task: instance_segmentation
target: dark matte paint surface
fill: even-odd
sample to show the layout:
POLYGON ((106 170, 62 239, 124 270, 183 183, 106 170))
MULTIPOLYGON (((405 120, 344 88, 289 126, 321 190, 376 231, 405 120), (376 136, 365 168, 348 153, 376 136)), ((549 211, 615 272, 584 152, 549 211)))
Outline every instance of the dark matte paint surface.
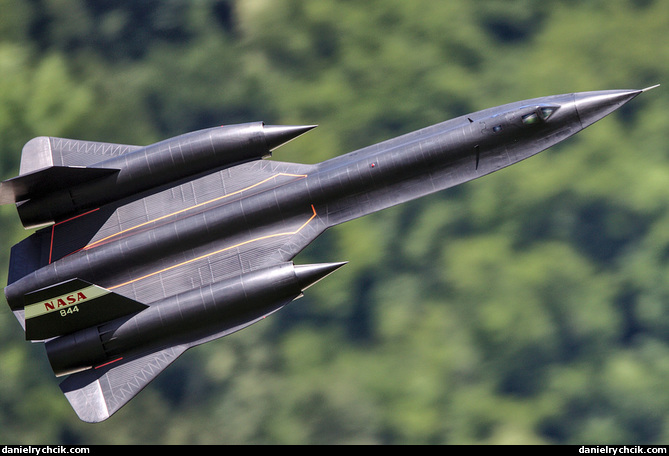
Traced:
POLYGON ((343 263, 295 266, 293 258, 329 227, 481 177, 527 158, 567 138, 614 111, 643 91, 621 90, 558 95, 517 102, 465 115, 316 164, 304 165, 262 159, 273 149, 314 127, 273 127, 257 123, 215 128, 184 135, 144 147, 85 142, 55 138, 37 138, 25 145, 20 176, 2 183, 0 198, 3 203, 16 201, 24 226, 53 223, 13 247, 6 295, 10 308, 28 329, 44 321, 54 337, 44 343, 56 375, 72 374, 60 385, 81 419, 98 423, 113 414, 186 349, 226 335, 254 323, 301 296, 303 290, 340 267, 343 263), (81 300, 81 308, 94 309, 100 320, 92 324, 75 311, 62 315, 69 323, 60 325, 51 313, 25 320, 24 307, 41 299, 67 301, 80 283, 94 284, 109 293, 103 299, 81 300), (127 304, 127 314, 108 310, 121 300, 127 304))

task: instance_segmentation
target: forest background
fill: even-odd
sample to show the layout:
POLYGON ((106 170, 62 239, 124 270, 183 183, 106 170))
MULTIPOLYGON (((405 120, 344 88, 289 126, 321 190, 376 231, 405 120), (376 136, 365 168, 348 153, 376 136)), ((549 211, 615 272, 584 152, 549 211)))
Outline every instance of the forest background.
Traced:
MULTIPOLYGON (((114 417, 96 426, 80 422, 61 393, 41 346, 29 344, 8 308, 0 312, 0 444, 225 444, 427 443, 669 444, 669 91, 661 86, 561 145, 524 162, 474 182, 331 229, 295 260, 299 263, 349 260, 349 264, 273 317, 227 338, 190 350, 114 417)), ((143 145, 203 127, 260 120, 273 124, 320 124, 318 128, 275 152, 275 160, 314 163, 396 135, 479 109, 533 97, 587 90, 638 88, 669 82, 669 2, 665 0, 365 0, 147 0, 0 0, 0 178, 16 176, 23 143, 42 135, 143 145)), ((12 206, 0 208, 0 280, 6 280, 10 247, 26 235, 12 206)))

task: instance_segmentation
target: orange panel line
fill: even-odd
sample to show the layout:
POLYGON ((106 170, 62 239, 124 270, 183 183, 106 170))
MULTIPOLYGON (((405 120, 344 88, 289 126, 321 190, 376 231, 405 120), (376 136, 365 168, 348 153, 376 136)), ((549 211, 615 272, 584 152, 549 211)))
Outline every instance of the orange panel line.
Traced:
POLYGON ((220 200, 231 197, 261 185, 280 176, 297 177, 302 178, 307 177, 307 175, 303 175, 284 173, 280 173, 269 177, 257 183, 223 196, 212 199, 166 215, 145 222, 98 240, 84 247, 83 250, 89 250, 108 240, 131 231, 172 216, 177 215, 202 206, 213 203, 220 200))
POLYGON ((312 203, 311 207, 313 212, 310 218, 297 229, 291 232, 276 233, 248 240, 198 257, 160 270, 108 288, 110 290, 124 286, 144 279, 179 267, 232 249, 254 242, 275 237, 291 235, 297 234, 313 220, 318 215, 312 203))

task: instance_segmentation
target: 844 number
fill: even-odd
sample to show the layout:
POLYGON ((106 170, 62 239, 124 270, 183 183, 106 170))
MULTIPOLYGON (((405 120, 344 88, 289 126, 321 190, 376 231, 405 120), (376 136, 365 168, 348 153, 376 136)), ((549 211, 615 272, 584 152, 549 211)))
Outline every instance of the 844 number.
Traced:
POLYGON ((78 306, 75 305, 66 309, 61 309, 60 312, 61 317, 65 317, 66 316, 71 315, 79 311, 78 306))

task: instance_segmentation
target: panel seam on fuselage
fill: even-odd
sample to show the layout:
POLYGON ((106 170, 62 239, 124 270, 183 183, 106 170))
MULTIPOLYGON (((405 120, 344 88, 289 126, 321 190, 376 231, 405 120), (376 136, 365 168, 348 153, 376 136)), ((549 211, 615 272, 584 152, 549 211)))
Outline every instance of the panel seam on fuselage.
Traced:
POLYGON ((295 235, 305 228, 317 215, 314 205, 311 205, 312 213, 309 219, 294 231, 278 233, 262 236, 241 242, 218 250, 180 263, 145 275, 110 287, 107 289, 112 290, 156 275, 206 258, 242 246, 255 242, 276 237, 295 235))

